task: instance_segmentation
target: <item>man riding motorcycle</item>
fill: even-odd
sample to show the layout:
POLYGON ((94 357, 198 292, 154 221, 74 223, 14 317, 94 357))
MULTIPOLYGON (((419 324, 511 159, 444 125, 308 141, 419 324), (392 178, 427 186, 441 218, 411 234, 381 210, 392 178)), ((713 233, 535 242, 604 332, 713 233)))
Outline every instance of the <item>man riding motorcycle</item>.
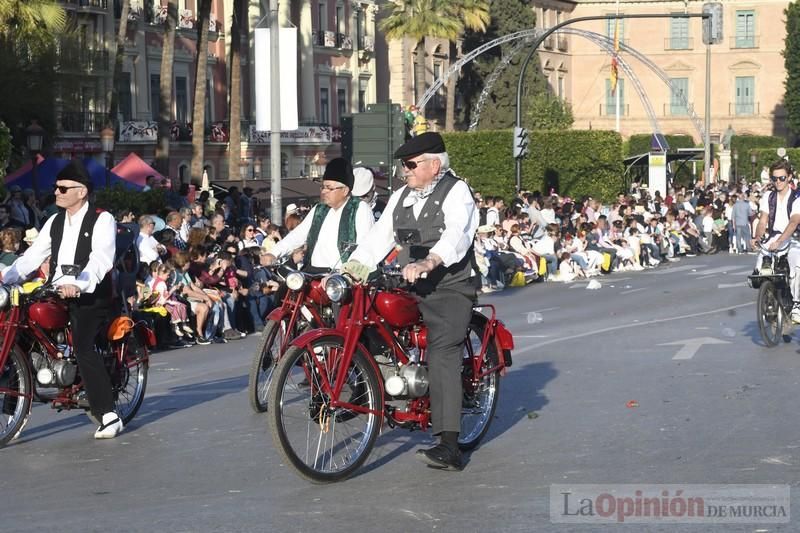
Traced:
POLYGON ((794 303, 791 316, 793 322, 800 324, 800 291, 796 286, 797 269, 800 265, 800 245, 791 238, 800 220, 800 193, 789 186, 792 173, 791 165, 786 160, 781 160, 770 166, 770 177, 775 189, 762 197, 759 207, 759 220, 751 246, 758 247, 762 237, 766 235, 769 240, 762 246, 756 262, 756 273, 767 274, 772 273, 772 265, 765 264, 765 258, 772 252, 780 249, 789 242, 787 257, 790 269, 790 286, 794 303))

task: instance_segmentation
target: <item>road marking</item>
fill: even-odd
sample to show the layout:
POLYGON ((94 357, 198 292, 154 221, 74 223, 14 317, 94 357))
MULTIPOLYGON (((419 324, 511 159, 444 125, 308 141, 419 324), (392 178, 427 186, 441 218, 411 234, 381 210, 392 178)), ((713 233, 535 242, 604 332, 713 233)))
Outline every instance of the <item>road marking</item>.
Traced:
POLYGON ((538 310, 534 310, 529 312, 521 313, 523 315, 529 315, 529 313, 540 313, 553 310, 557 310, 561 308, 559 307, 548 307, 550 308, 546 308, 538 310))
POLYGON ((547 335, 514 335, 515 338, 546 338, 549 336, 547 335))
POLYGON ((687 270, 696 269, 705 267, 705 265, 686 264, 686 265, 679 266, 672 268, 658 268, 644 273, 646 274, 666 274, 686 271, 687 270))
POLYGON ((742 281, 743 282, 731 283, 722 283, 717 285, 718 290, 719 289, 729 288, 740 287, 748 287, 746 282, 742 281))
POLYGON ((620 292, 621 295, 628 294, 639 291, 645 290, 648 288, 644 287, 642 288, 640 288, 632 289, 620 292))
POLYGON ((658 344, 658 346, 683 346, 672 358, 674 360, 687 360, 692 359, 701 346, 708 344, 714 344, 718 345, 725 344, 731 344, 730 342, 710 337, 700 337, 658 344))
POLYGON ((641 326, 674 321, 716 314, 740 308, 754 306, 753 301, 741 304, 720 308, 714 310, 657 319, 640 322, 623 324, 581 333, 565 337, 559 337, 534 344, 514 351, 514 355, 518 355, 529 352, 541 347, 559 342, 562 342, 618 330, 641 326))

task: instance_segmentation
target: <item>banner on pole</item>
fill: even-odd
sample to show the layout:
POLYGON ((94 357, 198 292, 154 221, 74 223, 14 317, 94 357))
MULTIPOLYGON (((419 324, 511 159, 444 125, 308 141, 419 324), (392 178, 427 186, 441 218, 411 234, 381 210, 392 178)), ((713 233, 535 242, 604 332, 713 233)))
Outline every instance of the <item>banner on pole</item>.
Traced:
MULTIPOLYGON (((297 28, 281 28, 279 32, 280 78, 280 115, 282 131, 292 131, 298 129, 297 92, 297 28)), ((256 28, 255 33, 255 76, 256 130, 261 131, 271 131, 271 76, 270 53, 270 28, 256 28)))

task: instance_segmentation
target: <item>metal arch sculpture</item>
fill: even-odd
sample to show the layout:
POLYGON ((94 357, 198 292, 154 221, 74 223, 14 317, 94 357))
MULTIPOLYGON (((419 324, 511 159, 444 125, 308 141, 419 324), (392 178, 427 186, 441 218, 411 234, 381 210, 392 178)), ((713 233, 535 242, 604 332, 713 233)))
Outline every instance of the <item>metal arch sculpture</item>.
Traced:
MULTIPOLYGON (((471 51, 454 64, 428 88, 421 99, 417 104, 417 108, 423 110, 426 104, 451 76, 463 66, 491 48, 513 41, 534 38, 544 33, 545 29, 528 29, 503 36, 482 45, 471 51)), ((672 90, 676 89, 665 72, 642 53, 626 44, 620 43, 620 50, 629 54, 639 60, 652 71, 672 90)), ((608 50, 613 54, 613 39, 604 35, 593 32, 571 28, 564 28, 557 31, 584 37, 608 50)), ((638 79, 628 65, 622 68, 633 82, 645 106, 652 124, 655 123, 654 131, 659 131, 657 119, 638 79)), ((701 138, 705 137, 704 128, 692 105, 688 101, 685 95, 681 94, 681 99, 687 108, 688 116, 701 138)), ((484 90, 479 98, 485 100, 489 90, 484 85, 484 90)), ((510 58, 505 62, 504 68, 510 62, 510 58)), ((625 62, 618 56, 621 65, 625 62)), ((513 51, 518 52, 518 46, 513 51)), ((472 123, 470 129, 473 129, 472 123)))

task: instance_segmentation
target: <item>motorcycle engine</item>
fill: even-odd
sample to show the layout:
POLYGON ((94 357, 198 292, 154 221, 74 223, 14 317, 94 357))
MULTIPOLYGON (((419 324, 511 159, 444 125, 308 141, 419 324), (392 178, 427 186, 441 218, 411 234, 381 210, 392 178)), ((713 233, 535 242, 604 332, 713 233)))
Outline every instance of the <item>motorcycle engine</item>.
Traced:
POLYGON ((30 355, 37 382, 44 387, 66 387, 74 384, 77 376, 78 367, 73 357, 71 357, 70 347, 66 345, 58 345, 59 352, 63 356, 56 359, 50 358, 40 352, 34 351, 30 355))
POLYGON ((429 384, 427 368, 417 363, 410 363, 397 369, 397 372, 385 379, 385 390, 390 396, 397 397, 410 397, 414 398, 422 396, 427 393, 429 384))

